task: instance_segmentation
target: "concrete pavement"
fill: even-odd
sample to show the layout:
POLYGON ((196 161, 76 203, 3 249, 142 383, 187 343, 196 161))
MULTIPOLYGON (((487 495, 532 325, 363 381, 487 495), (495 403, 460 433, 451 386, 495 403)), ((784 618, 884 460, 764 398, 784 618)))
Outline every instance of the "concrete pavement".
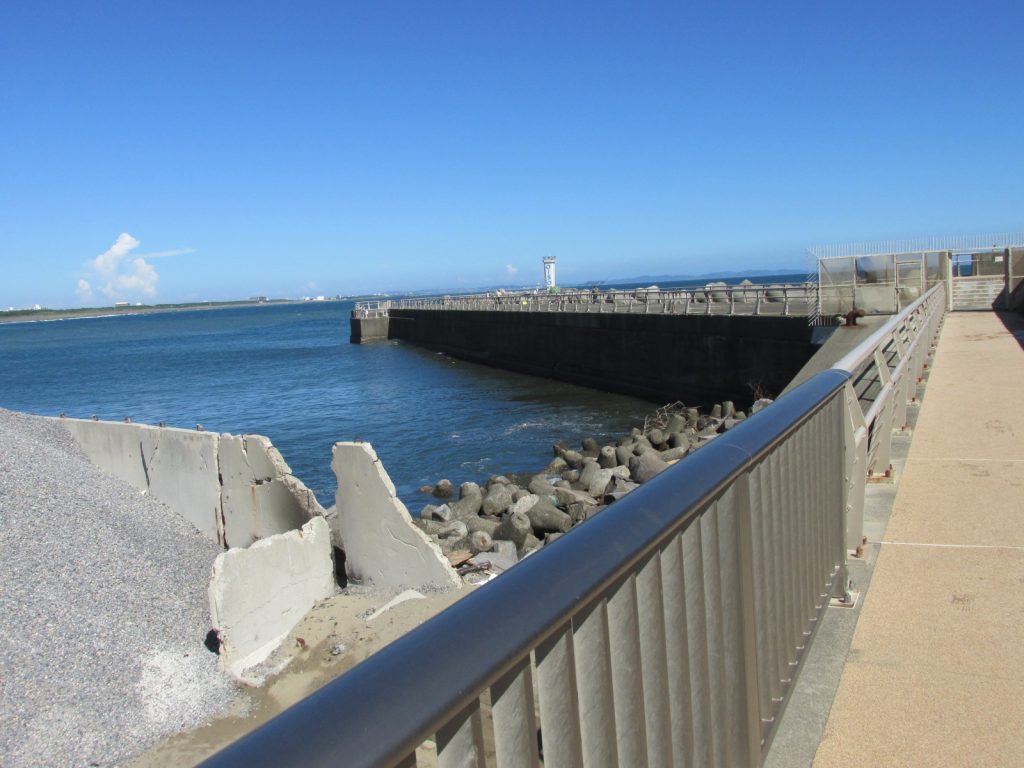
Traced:
POLYGON ((1024 470, 1024 320, 1018 315, 983 313, 951 313, 946 319, 892 512, 826 727, 814 761, 814 766, 1024 766, 1024 470))

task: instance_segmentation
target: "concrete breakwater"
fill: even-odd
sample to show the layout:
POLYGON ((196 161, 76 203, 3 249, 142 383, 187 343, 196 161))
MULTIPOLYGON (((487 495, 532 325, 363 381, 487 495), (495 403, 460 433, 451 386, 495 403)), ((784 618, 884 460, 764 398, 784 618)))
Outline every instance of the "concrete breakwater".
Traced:
POLYGON ((352 317, 352 339, 356 342, 377 338, 400 339, 468 361, 607 391, 636 396, 658 403, 677 401, 706 404, 739 397, 756 397, 780 392, 816 351, 807 317, 539 312, 390 308, 386 317, 352 317))
MULTIPOLYGON (((679 402, 666 406, 618 441, 601 445, 592 436, 582 439, 579 451, 560 441, 553 446, 554 458, 540 474, 517 476, 493 475, 483 486, 472 482, 462 483, 457 492, 447 479, 420 489, 440 502, 424 506, 414 524, 431 537, 471 582, 475 572, 500 573, 592 517, 612 503, 746 419, 746 413, 736 410, 731 400, 713 406, 707 414, 679 402)), ((761 398, 750 407, 753 414, 772 402, 761 398)))

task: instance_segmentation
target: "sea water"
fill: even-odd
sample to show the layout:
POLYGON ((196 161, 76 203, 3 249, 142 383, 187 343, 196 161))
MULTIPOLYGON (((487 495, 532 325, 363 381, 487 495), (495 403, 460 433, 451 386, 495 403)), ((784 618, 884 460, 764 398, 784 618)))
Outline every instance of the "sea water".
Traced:
POLYGON ((416 490, 445 476, 453 482, 484 481, 492 474, 541 471, 551 459, 551 443, 562 438, 576 444, 585 436, 616 437, 641 422, 658 404, 463 362, 400 342, 349 344, 351 302, 305 302, 287 304, 0 324, 0 407, 42 415, 123 420, 190 428, 200 423, 208 431, 261 434, 269 437, 291 467, 326 507, 333 503, 336 483, 330 467, 332 443, 359 439, 373 444, 402 499, 414 515, 431 499, 416 490))
MULTIPOLYGON (((538 472, 551 460, 551 444, 560 438, 577 445, 586 435, 609 440, 625 433, 661 404, 508 372, 457 360, 397 341, 349 344, 351 301, 310 302, 0 324, 0 407, 37 414, 135 421, 242 434, 261 434, 269 437, 299 478, 310 487, 325 506, 332 504, 337 482, 330 467, 332 443, 359 439, 373 444, 402 499, 414 515, 431 499, 416 490, 445 476, 454 483, 485 480, 492 474, 538 472)), ((798 282, 804 278, 798 273, 757 277, 755 283, 798 282)), ((703 280, 660 282, 663 289, 704 284, 703 280)), ((623 283, 616 287, 631 288, 641 283, 623 283)))

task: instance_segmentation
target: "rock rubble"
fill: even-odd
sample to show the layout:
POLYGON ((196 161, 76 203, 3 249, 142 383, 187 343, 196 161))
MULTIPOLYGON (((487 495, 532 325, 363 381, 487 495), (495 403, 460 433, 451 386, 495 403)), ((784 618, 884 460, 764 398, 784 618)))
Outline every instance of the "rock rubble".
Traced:
MULTIPOLYGON (((420 490, 448 502, 441 505, 427 504, 413 523, 431 538, 470 581, 487 579, 479 571, 501 572, 539 548, 546 546, 638 487, 746 419, 746 412, 738 411, 732 401, 714 404, 707 414, 678 402, 661 408, 641 426, 616 441, 602 445, 593 437, 582 438, 579 450, 560 440, 553 447, 553 459, 541 473, 519 476, 492 475, 483 486, 473 482, 463 483, 455 494, 453 484, 445 478, 420 490)), ((773 401, 764 397, 754 403, 750 411, 755 414, 773 401)))

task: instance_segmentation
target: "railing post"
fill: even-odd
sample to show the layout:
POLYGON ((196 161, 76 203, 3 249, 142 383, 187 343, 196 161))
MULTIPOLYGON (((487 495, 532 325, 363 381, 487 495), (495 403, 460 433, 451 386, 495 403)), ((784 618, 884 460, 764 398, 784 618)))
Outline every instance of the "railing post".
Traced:
MULTIPOLYGON (((908 360, 908 346, 903 340, 898 327, 895 336, 895 342, 903 368, 898 379, 894 382, 893 401, 893 432, 902 433, 906 431, 907 423, 908 386, 913 374, 912 360, 908 360)), ((911 339, 910 348, 914 346, 914 339, 911 339)))
POLYGON ((872 440, 876 442, 871 470, 872 475, 888 475, 891 470, 891 445, 893 429, 893 401, 895 394, 892 384, 891 372, 882 354, 883 343, 874 351, 874 361, 882 386, 880 396, 885 398, 875 420, 872 431, 872 440))
POLYGON ((851 382, 844 384, 845 406, 844 431, 844 505, 846 516, 846 526, 845 541, 847 550, 855 550, 860 546, 863 533, 865 485, 868 473, 867 464, 868 432, 859 400, 851 382))

